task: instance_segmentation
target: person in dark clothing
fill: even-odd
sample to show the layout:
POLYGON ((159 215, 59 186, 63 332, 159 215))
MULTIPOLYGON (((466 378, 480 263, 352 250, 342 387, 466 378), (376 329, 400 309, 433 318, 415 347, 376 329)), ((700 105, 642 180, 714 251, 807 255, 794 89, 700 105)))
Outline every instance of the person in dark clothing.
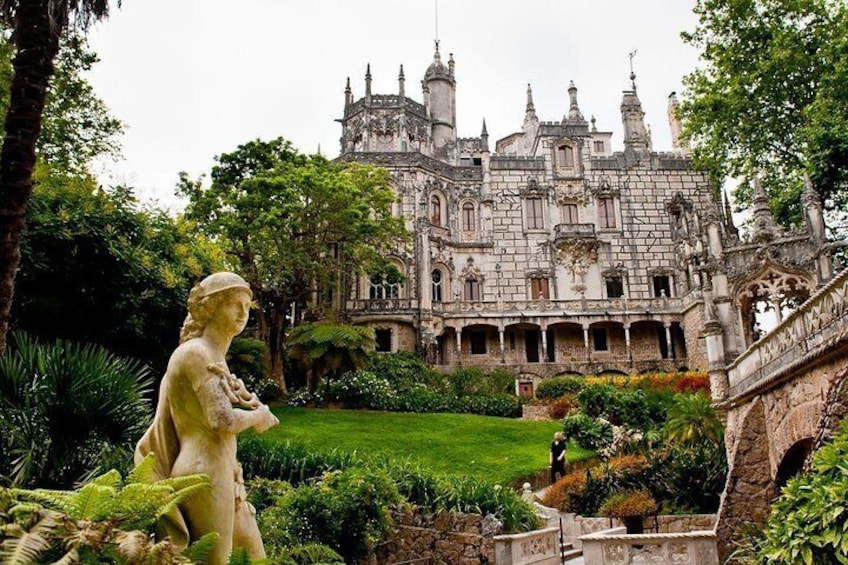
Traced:
POLYGON ((562 432, 556 432, 554 435, 554 441, 551 443, 549 461, 550 465, 550 477, 552 485, 557 479, 556 474, 559 473, 561 479, 565 475, 566 443, 562 432))

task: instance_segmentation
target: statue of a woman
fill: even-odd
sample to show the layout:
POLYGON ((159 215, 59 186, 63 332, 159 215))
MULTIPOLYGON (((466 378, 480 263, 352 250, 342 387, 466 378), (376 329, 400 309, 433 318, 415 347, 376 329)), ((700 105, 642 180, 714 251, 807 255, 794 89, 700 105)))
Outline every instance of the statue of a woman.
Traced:
POLYGON ((170 358, 160 389, 158 405, 153 423, 136 446, 135 460, 137 464, 149 453, 155 453, 157 479, 203 473, 211 477, 211 489, 197 494, 162 520, 162 529, 179 548, 210 532, 217 532, 220 536, 207 565, 225 565, 234 546, 244 547, 251 558, 264 558, 265 553, 255 519, 255 511, 245 498, 241 468, 236 459, 236 435, 249 428, 262 432, 279 423, 268 407, 247 391, 242 382, 229 372, 225 356, 233 338, 243 330, 247 321, 252 294, 248 284, 237 274, 223 272, 210 275, 192 289, 188 301, 188 314, 181 333, 181 342, 170 358))

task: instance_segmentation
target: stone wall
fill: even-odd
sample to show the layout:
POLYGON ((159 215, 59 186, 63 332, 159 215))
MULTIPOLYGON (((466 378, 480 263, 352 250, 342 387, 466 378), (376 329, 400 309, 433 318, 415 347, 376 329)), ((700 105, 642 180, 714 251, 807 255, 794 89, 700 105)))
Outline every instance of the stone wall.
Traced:
POLYGON ((496 519, 473 514, 450 513, 446 512, 429 513, 420 508, 414 507, 395 516, 396 525, 392 534, 376 548, 374 555, 377 565, 386 565, 424 558, 430 558, 429 565, 487 565, 495 563, 495 552, 494 535, 501 533, 501 525, 496 519))
POLYGON ((685 533, 647 534, 626 535, 624 528, 615 528, 582 537, 584 563, 595 565, 626 565, 640 563, 650 563, 656 565, 718 565, 719 561, 716 551, 715 534, 711 531, 696 531, 685 533))
POLYGON ((526 404, 522 406, 522 419, 534 421, 550 421, 551 419, 549 412, 549 407, 545 405, 538 406, 526 404))
MULTIPOLYGON (((703 514, 701 515, 661 515, 656 517, 656 524, 653 518, 645 518, 645 531, 663 534, 675 533, 684 533, 705 530, 712 530, 716 522, 716 514, 703 514)), ((564 538, 567 543, 571 543, 578 548, 582 545, 581 538, 584 536, 623 526, 621 520, 602 517, 585 517, 569 513, 561 513, 564 538)))

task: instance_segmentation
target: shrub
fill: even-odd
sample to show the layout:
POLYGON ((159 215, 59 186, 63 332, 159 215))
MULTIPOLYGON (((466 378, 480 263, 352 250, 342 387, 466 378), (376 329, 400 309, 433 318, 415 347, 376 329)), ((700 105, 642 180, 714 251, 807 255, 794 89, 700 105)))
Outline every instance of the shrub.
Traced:
POLYGON ((824 446, 813 456, 811 472, 789 480, 772 507, 764 529, 764 541, 758 557, 757 563, 810 563, 829 565, 845 562, 845 549, 848 545, 848 509, 845 502, 848 497, 848 470, 845 463, 848 458, 848 423, 843 422, 830 443, 824 446))
POLYGON ((503 393, 515 393, 515 385, 516 375, 512 372, 508 370, 500 368, 496 368, 487 373, 486 378, 486 383, 485 392, 489 392, 494 394, 503 393))
POLYGON ((575 441, 581 446, 587 449, 597 450, 607 446, 613 441, 613 426, 607 421, 600 418, 593 418, 582 413, 578 413, 563 419, 563 431, 566 437, 575 441))
POLYGON ((580 500, 585 491, 587 479, 587 473, 583 470, 579 470, 567 474, 547 489, 544 494, 541 502, 546 506, 566 512, 580 512, 580 500))
POLYGON ((397 352, 395 353, 375 353, 370 356, 368 370, 379 377, 386 379, 397 392, 403 392, 424 385, 436 390, 445 390, 446 380, 443 375, 429 368, 418 355, 412 352, 397 352))
POLYGON ((622 518, 632 516, 644 516, 654 514, 658 511, 657 503, 647 490, 639 490, 635 491, 627 491, 614 494, 607 498, 599 508, 599 515, 604 516, 622 518))
POLYGON ((379 377, 369 371, 357 371, 345 373, 327 388, 327 399, 343 403, 346 407, 354 409, 363 409, 388 410, 394 408, 396 395, 386 378, 379 377))
POLYGON ((573 412, 576 408, 576 403, 573 396, 567 395, 554 400, 548 407, 548 414, 551 419, 558 420, 562 419, 573 412))
POLYGON ((261 340, 250 338, 237 338, 233 340, 227 355, 227 364, 231 372, 243 380, 249 391, 253 392, 264 402, 274 401, 282 398, 282 392, 278 385, 270 379, 269 354, 267 345, 261 340))
POLYGON ((537 398, 542 399, 548 398, 557 399, 568 394, 574 394, 580 392, 585 385, 584 379, 577 377, 554 377, 542 381, 536 389, 535 393, 537 398))
POLYGON ((366 556, 373 547, 389 530, 392 524, 390 509, 403 501, 396 486, 385 471, 371 468, 356 467, 324 475, 319 482, 302 486, 284 498, 282 521, 285 529, 300 543, 312 542, 329 546, 340 554, 348 562, 358 561, 366 556))
POLYGON ((491 416, 513 418, 521 416, 522 410, 522 399, 514 395, 503 393, 496 394, 474 394, 461 399, 462 403, 462 408, 459 412, 491 416))
POLYGON ((124 471, 129 471, 135 444, 146 428, 152 415, 148 397, 152 383, 146 368, 137 362, 116 357, 99 346, 77 344, 61 341, 45 345, 19 333, 13 334, 9 349, 0 359, 0 441, 5 451, 0 461, 0 472, 12 485, 68 488, 89 476, 115 466, 124 471))
POLYGON ((460 398, 475 393, 484 389, 486 376, 481 369, 474 367, 459 369, 447 375, 450 389, 455 396, 460 398))
POLYGON ((727 471, 726 451, 723 443, 702 442, 697 444, 675 445, 660 452, 650 461, 655 471, 655 478, 650 485, 646 482, 645 486, 650 487, 657 499, 663 501, 663 510, 668 513, 687 513, 704 514, 716 512, 719 506, 720 498, 725 486, 727 471))
POLYGON ((617 403, 618 390, 613 386, 602 384, 588 385, 580 391, 577 398, 582 411, 585 415, 594 418, 610 416, 610 412, 617 403))
POLYGON ((706 374, 700 373, 684 373, 675 384, 675 391, 678 393, 703 393, 709 396, 710 394, 710 387, 709 378, 706 374))
POLYGON ((666 435, 670 440, 683 443, 700 443, 706 441, 718 443, 722 440, 724 432, 723 425, 711 405, 707 396, 702 393, 679 395, 669 410, 664 429, 666 435))

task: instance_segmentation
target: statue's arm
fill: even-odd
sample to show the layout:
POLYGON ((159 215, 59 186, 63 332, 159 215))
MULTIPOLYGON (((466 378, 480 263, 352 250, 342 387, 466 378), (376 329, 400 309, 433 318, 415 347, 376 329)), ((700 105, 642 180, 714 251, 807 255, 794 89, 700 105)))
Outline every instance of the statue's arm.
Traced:
POLYGON ((209 368, 209 359, 200 352, 187 352, 183 368, 191 383, 210 428, 216 431, 237 434, 249 428, 257 428, 260 432, 270 427, 272 418, 276 424, 276 419, 264 403, 256 409, 250 410, 235 409, 220 382, 220 376, 214 371, 209 368))

